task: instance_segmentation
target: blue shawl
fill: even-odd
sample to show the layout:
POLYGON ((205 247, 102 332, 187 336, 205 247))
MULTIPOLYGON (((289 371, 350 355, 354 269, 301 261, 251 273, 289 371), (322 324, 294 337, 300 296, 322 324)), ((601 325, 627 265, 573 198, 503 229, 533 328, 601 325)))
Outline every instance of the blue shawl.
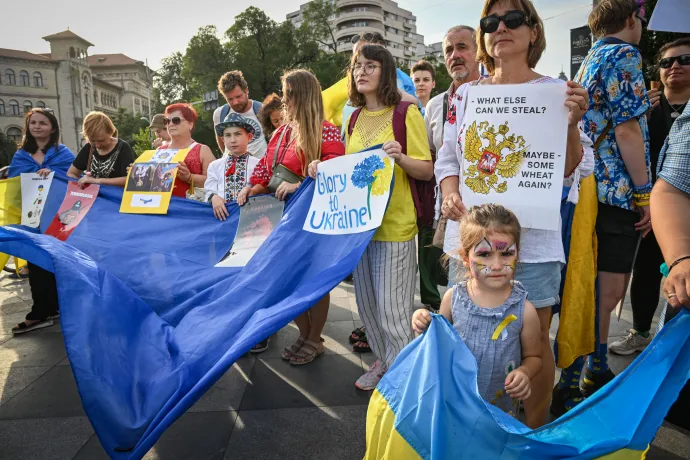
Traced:
POLYGON ((11 162, 8 173, 9 178, 18 176, 22 173, 32 173, 36 172, 40 169, 47 168, 55 172, 56 175, 65 177, 68 170, 76 156, 63 144, 51 147, 45 155, 44 162, 40 165, 34 160, 31 154, 23 149, 18 150, 15 154, 11 162))

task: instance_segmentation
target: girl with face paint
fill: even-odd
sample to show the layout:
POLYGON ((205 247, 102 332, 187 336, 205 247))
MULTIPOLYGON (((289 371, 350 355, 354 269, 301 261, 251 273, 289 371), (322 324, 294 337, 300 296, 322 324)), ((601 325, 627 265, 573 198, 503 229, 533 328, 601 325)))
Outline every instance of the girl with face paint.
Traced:
MULTIPOLYGON (((458 252, 466 268, 466 279, 445 293, 439 313, 452 323, 461 338, 476 358, 478 365, 478 387, 480 395, 488 402, 517 417, 520 402, 531 396, 531 381, 541 368, 541 357, 540 324, 535 308, 527 299, 527 293, 520 283, 514 280, 520 242, 520 226, 515 214, 500 205, 488 204, 472 208, 460 223, 461 248, 458 252)), ((421 334, 427 329, 432 318, 428 310, 420 309, 413 314, 412 325, 414 331, 421 334)))

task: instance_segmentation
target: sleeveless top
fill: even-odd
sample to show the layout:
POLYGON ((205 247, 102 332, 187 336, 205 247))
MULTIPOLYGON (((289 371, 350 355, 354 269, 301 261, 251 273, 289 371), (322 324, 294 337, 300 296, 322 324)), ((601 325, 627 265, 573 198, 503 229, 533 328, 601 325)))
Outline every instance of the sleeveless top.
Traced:
POLYGON ((467 282, 460 283, 453 289, 451 313, 454 327, 465 344, 476 358, 478 369, 477 383, 479 392, 484 400, 513 416, 518 416, 519 401, 510 397, 505 390, 505 380, 508 374, 521 365, 521 334, 523 322, 523 315, 527 292, 520 282, 514 281, 512 292, 504 304, 496 308, 482 308, 473 303, 467 291, 467 282))
MULTIPOLYGON (((200 156, 201 144, 194 142, 194 143, 184 160, 185 165, 187 166, 191 174, 202 174, 202 166, 200 156)), ((171 195, 186 198, 186 193, 190 187, 188 183, 182 181, 176 177, 172 194, 171 195)))

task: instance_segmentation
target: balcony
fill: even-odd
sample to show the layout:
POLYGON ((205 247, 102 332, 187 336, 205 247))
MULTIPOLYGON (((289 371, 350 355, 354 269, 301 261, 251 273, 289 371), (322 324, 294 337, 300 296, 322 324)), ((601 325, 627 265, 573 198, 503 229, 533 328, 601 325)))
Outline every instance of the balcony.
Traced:
POLYGON ((383 26, 379 24, 379 25, 374 24, 366 26, 360 27, 361 26, 352 27, 345 27, 339 30, 337 30, 335 34, 336 40, 341 41, 349 40, 353 35, 357 34, 374 33, 376 32, 384 36, 383 26))
POLYGON ((380 0, 337 0, 337 8, 342 8, 351 6, 368 5, 372 5, 381 8, 383 2, 380 0))
POLYGON ((358 11, 354 12, 353 11, 349 12, 343 12, 337 15, 333 22, 337 26, 345 22, 350 21, 366 20, 382 22, 383 18, 382 14, 375 11, 358 11))

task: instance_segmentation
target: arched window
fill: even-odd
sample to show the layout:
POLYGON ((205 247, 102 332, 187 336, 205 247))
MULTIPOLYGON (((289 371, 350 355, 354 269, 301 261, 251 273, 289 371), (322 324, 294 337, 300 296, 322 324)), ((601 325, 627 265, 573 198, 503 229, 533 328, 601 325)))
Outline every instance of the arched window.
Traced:
POLYGON ((43 87, 43 81, 42 74, 39 72, 37 71, 33 73, 34 86, 39 87, 43 87))
POLYGON ((19 116, 20 114, 19 103, 15 100, 10 100, 9 103, 10 111, 10 115, 19 116))
POLYGON ((90 106, 90 93, 88 90, 84 93, 85 95, 85 104, 86 108, 89 108, 90 106))
POLYGON ((24 109, 24 113, 26 113, 32 110, 33 106, 30 100, 25 100, 23 104, 24 109))
POLYGON ((29 75, 27 71, 22 70, 19 74, 20 80, 20 84, 23 86, 30 86, 30 82, 29 75))
POLYGON ((38 108, 45 108, 46 106, 44 102, 42 101, 37 101, 36 106, 38 108))
POLYGON ((14 141, 17 145, 21 142, 22 138, 22 130, 19 128, 15 127, 11 127, 7 129, 7 136, 10 140, 14 141))
POLYGON ((8 69, 5 71, 6 83, 8 85, 16 85, 16 80, 15 73, 12 69, 8 69))
POLYGON ((74 58, 76 55, 74 47, 70 47, 69 52, 69 56, 72 58, 74 58))
POLYGON ((90 81, 89 74, 85 72, 83 75, 83 81, 84 85, 89 85, 90 83, 90 81))
POLYGON ((5 115, 5 104, 3 100, 1 98, 0 100, 0 116, 5 115))

